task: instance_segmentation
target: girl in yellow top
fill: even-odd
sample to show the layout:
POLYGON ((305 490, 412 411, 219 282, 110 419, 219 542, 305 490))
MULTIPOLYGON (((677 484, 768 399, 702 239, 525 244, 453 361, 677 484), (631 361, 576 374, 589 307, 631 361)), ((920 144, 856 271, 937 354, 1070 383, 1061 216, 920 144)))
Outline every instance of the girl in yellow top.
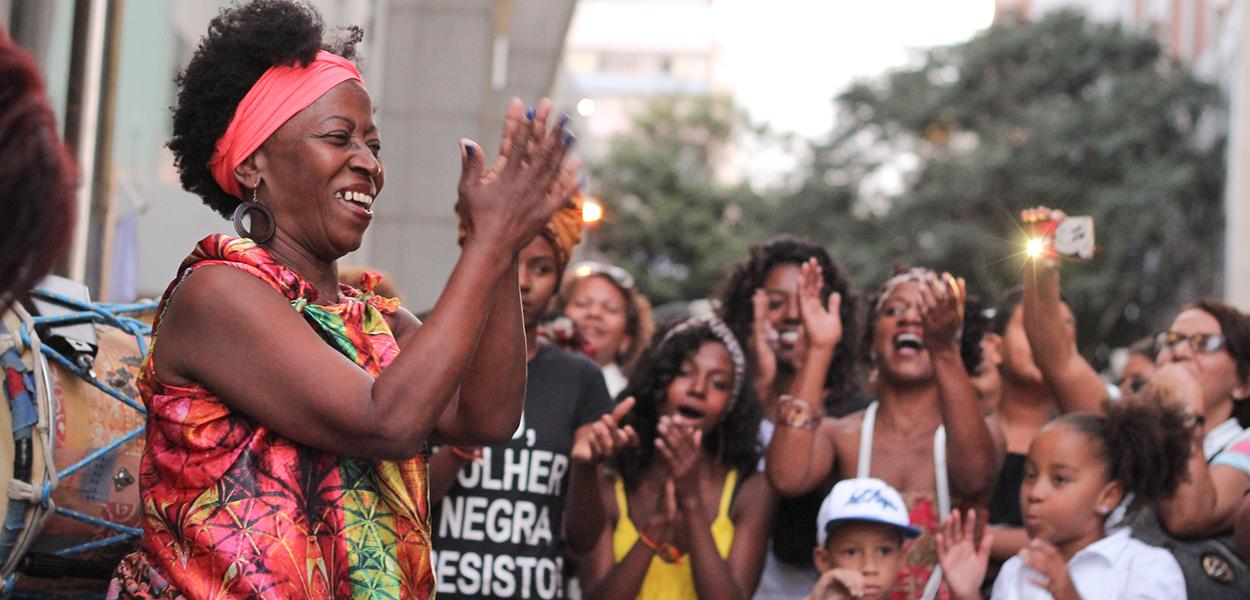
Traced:
POLYGON ((607 477, 601 493, 608 520, 596 546, 582 561, 583 586, 589 598, 744 599, 752 597, 762 568, 776 497, 757 467, 761 452, 755 435, 761 416, 759 404, 747 396, 745 357, 739 344, 721 320, 710 317, 684 320, 657 337, 633 375, 623 395, 635 397, 636 405, 624 422, 636 429, 641 444, 623 451, 616 459, 618 474, 607 477))

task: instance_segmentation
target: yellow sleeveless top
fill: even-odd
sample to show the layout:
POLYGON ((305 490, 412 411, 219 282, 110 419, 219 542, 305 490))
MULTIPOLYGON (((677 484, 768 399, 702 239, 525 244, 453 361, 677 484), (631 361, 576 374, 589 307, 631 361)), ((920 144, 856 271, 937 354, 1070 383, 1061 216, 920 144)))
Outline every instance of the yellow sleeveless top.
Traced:
MULTIPOLYGON (((637 597, 641 599, 662 598, 672 600, 698 600, 689 554, 683 554, 680 563, 668 563, 657 556, 653 557, 637 597)), ((723 559, 728 557, 734 535, 734 525, 728 514, 738 475, 737 470, 731 470, 726 478, 717 514, 710 528, 712 536, 719 554, 723 559)), ((620 516, 613 533, 614 561, 620 563, 639 539, 637 530, 629 516, 627 499, 623 479, 617 478, 615 482, 615 492, 620 516)))

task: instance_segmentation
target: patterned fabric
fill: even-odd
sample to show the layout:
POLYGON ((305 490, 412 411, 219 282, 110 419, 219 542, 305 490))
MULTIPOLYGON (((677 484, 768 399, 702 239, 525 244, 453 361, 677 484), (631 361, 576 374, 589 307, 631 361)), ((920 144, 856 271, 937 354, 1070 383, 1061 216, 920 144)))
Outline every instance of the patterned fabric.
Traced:
MULTIPOLYGON (((889 600, 915 600, 923 597, 923 591, 938 562, 936 542, 936 534, 940 529, 939 513, 936 498, 927 494, 903 493, 904 501, 909 507, 909 520, 912 526, 922 530, 921 536, 905 541, 903 549, 904 560, 898 574, 894 588, 888 596, 889 600)), ((944 600, 950 598, 950 592, 944 583, 939 589, 937 599, 944 600)))
MULTIPOLYGON (((159 382, 149 352, 138 383, 149 413, 140 484, 145 513, 142 549, 123 560, 110 587, 109 598, 433 598, 434 586, 430 555, 426 454, 407 461, 367 461, 331 454, 298 444, 251 420, 200 386, 178 387, 159 382)), ((252 274, 286 296, 326 342, 375 377, 393 361, 399 350, 383 316, 396 310, 399 302, 372 294, 377 276, 365 276, 361 292, 343 285, 344 302, 326 306, 315 305, 316 289, 249 240, 214 234, 199 243, 162 299, 160 315, 179 282, 196 269, 224 264, 252 274)))

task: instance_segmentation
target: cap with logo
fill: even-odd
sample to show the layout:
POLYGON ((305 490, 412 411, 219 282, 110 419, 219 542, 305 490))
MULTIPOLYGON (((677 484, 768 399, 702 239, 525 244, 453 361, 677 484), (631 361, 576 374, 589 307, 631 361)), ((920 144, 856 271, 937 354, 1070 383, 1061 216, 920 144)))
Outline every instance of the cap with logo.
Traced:
POLYGON ((853 478, 838 482, 822 502, 817 518, 817 536, 819 546, 825 546, 829 530, 845 522, 862 521, 885 524, 897 528, 906 537, 917 537, 922 532, 911 525, 907 508, 899 492, 882 480, 875 478, 853 478))

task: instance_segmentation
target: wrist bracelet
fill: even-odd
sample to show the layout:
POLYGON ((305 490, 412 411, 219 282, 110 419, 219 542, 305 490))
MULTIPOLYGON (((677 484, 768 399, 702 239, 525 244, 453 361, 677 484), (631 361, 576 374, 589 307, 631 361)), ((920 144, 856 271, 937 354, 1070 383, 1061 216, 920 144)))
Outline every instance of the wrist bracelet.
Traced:
POLYGON ((793 395, 784 394, 779 397, 779 417, 777 425, 787 427, 812 431, 818 428, 823 419, 823 411, 813 406, 806 401, 793 395))
POLYGON ((449 445, 448 449, 454 456, 462 460, 470 462, 475 462, 481 459, 482 455, 482 448, 477 446, 465 447, 449 445))
POLYGON ((644 532, 640 530, 638 532, 639 540, 653 552, 657 556, 666 563, 680 565, 682 561, 681 556, 676 547, 671 544, 660 544, 653 539, 644 532))

